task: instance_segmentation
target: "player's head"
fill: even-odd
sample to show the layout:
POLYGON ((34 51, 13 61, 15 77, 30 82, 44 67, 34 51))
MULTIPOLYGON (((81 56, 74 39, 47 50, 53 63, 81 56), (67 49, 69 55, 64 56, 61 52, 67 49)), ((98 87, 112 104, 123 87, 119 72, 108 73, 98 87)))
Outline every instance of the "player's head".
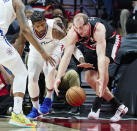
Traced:
POLYGON ((46 21, 45 17, 44 12, 38 11, 34 11, 33 15, 31 16, 31 20, 34 28, 40 35, 44 34, 46 30, 46 21))
POLYGON ((85 37, 87 34, 89 30, 88 21, 88 16, 86 14, 80 13, 76 15, 75 15, 73 20, 73 24, 75 29, 79 34, 81 37, 85 37))

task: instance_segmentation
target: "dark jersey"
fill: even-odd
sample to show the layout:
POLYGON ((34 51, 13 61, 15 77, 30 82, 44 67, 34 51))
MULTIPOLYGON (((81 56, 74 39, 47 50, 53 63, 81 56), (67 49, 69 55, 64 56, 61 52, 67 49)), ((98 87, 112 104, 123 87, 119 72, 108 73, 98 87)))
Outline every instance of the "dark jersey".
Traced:
POLYGON ((88 21, 89 21, 91 29, 90 27, 89 32, 89 36, 90 36, 89 38, 81 37, 75 29, 74 29, 77 34, 78 38, 78 44, 76 44, 80 46, 81 44, 87 47, 83 49, 85 49, 85 51, 83 53, 84 57, 85 55, 85 60, 88 59, 90 60, 86 61, 87 62, 92 63, 92 64, 96 63, 97 66, 97 61, 96 46, 96 42, 94 38, 94 34, 96 30, 96 28, 98 24, 98 23, 102 23, 105 27, 106 31, 106 57, 107 55, 110 59, 111 57, 112 49, 115 42, 116 34, 116 32, 114 28, 109 24, 105 21, 99 18, 95 17, 90 17, 88 21))
POLYGON ((76 32, 78 36, 78 42, 81 44, 83 44, 87 47, 92 50, 95 50, 96 48, 96 44, 95 44, 96 42, 94 38, 94 33, 96 30, 97 24, 100 23, 101 23, 105 26, 106 30, 106 41, 112 38, 116 35, 116 32, 114 28, 106 22, 103 20, 99 18, 95 17, 90 17, 88 21, 89 21, 90 25, 90 27, 91 27, 89 31, 90 37, 88 38, 82 37, 76 32))

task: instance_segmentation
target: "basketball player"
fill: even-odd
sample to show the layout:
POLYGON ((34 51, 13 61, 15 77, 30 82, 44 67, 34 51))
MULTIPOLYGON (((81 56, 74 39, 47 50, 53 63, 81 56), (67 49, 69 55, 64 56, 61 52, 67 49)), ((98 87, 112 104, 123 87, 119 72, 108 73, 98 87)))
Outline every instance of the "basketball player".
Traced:
MULTIPOLYGON (((68 65, 69 64, 72 53, 75 47, 76 42, 78 42, 83 45, 86 46, 85 57, 85 61, 91 63, 96 68, 93 70, 89 70, 85 72, 85 79, 88 84, 95 90, 97 95, 102 98, 103 98, 114 105, 113 106, 117 108, 117 110, 115 114, 111 119, 111 121, 116 121, 120 120, 121 116, 125 114, 128 110, 128 108, 124 105, 119 102, 112 94, 109 90, 107 86, 108 82, 108 68, 110 61, 111 60, 115 60, 116 53, 118 49, 120 46, 120 42, 121 38, 115 31, 111 26, 104 21, 98 18, 93 17, 89 18, 86 14, 80 13, 74 17, 73 21, 73 25, 66 36, 65 51, 60 63, 56 80, 54 87, 57 95, 58 95, 58 88, 62 76, 66 70, 68 65)), ((99 109, 95 110, 91 107, 91 111, 88 116, 89 119, 93 119, 91 118, 98 119, 99 117, 100 109, 101 105, 101 101, 100 99, 99 106, 100 104, 99 109)))
MULTIPOLYGON (((64 44, 63 39, 65 35, 65 34, 57 25, 55 20, 51 19, 45 19, 44 13, 43 12, 35 11, 31 17, 30 26, 32 29, 35 36, 38 40, 39 42, 46 51, 49 54, 54 58, 56 62, 56 66, 54 67, 45 64, 44 61, 38 52, 31 46, 30 47, 30 51, 28 61, 29 81, 28 88, 31 99, 33 106, 31 113, 27 115, 28 118, 35 119, 41 114, 44 115, 48 113, 50 109, 52 104, 51 99, 53 93, 54 87, 55 75, 56 67, 59 63, 61 57, 62 51, 64 44), (40 107, 39 104, 39 92, 38 81, 40 73, 43 70, 45 77, 46 89, 47 93, 43 103, 40 107)), ((75 52, 75 56, 78 60, 81 55, 82 55, 80 51, 76 49, 75 52)), ((76 75, 75 74, 72 70, 71 73, 72 74, 76 75)), ((67 76, 71 76, 69 72, 67 76)))
POLYGON ((13 87, 14 101, 14 105, 12 115, 10 120, 9 123, 17 126, 28 127, 36 127, 36 123, 32 122, 28 119, 26 117, 23 113, 22 110, 22 104, 26 86, 27 71, 19 55, 13 46, 6 40, 5 35, 6 34, 10 24, 11 24, 13 20, 17 17, 18 22, 20 26, 20 29, 27 40, 31 42, 33 45, 40 53, 44 59, 44 60, 49 61, 53 66, 54 64, 54 59, 47 54, 45 52, 38 43, 31 31, 26 20, 24 12, 24 7, 23 3, 19 0, 0 0, 0 44, 0 64, 1 64, 8 68, 14 75, 13 87))
POLYGON ((28 60, 28 70, 29 74, 28 85, 29 96, 30 95, 33 106, 31 113, 27 115, 28 118, 32 118, 33 119, 37 118, 40 114, 44 114, 43 115, 48 113, 52 103, 51 102, 51 98, 53 91, 53 87, 55 79, 55 71, 56 67, 59 63, 62 52, 63 46, 62 42, 60 40, 64 38, 66 34, 58 27, 55 20, 51 19, 45 19, 44 13, 39 11, 34 11, 33 15, 31 17, 31 21, 29 21, 30 28, 31 28, 35 37, 39 42, 44 50, 55 59, 56 63, 56 66, 53 67, 49 64, 46 65, 45 61, 44 63, 44 60, 36 49, 32 46, 30 46, 30 50, 28 60), (42 70, 43 70, 45 77, 45 81, 47 89, 47 94, 41 106, 39 106, 39 89, 38 84, 39 76, 42 70))

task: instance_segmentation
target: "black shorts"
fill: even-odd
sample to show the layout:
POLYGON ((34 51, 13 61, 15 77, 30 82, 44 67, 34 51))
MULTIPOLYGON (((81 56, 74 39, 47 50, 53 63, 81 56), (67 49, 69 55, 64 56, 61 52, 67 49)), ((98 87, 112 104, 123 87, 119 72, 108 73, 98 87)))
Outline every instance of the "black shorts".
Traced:
MULTIPOLYGON (((107 41, 106 51, 106 55, 110 60, 110 62, 115 62, 115 58, 119 47, 120 47, 121 40, 121 36, 120 35, 116 35, 116 36, 112 38, 107 40, 106 43, 107 41)), ((92 64, 94 64, 92 65, 96 68, 95 69, 89 68, 83 70, 96 70, 97 72, 98 68, 97 61, 97 57, 96 50, 92 50, 87 47, 84 46, 84 53, 83 53, 85 60, 85 62, 92 64)))

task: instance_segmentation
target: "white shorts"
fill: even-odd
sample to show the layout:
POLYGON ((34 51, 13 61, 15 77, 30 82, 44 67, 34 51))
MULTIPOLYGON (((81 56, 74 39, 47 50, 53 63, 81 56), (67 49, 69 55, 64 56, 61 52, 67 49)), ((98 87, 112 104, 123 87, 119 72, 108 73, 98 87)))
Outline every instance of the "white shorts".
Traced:
POLYGON ((37 72, 39 75, 39 71, 40 73, 43 69, 44 74, 47 75, 49 74, 52 69, 56 68, 60 61, 62 53, 62 46, 61 44, 59 45, 53 50, 51 55, 52 57, 56 62, 56 66, 54 67, 52 67, 48 62, 48 66, 47 66, 45 61, 43 59, 39 52, 33 47, 30 48, 30 50, 28 60, 28 72, 31 73, 37 72))
POLYGON ((20 56, 13 46, 3 37, 5 36, 0 36, 0 64, 1 64, 5 67, 9 69, 13 74, 14 75, 13 88, 13 93, 20 92, 25 93, 26 87, 26 81, 28 73, 24 64, 20 56))
POLYGON ((0 64, 2 64, 12 59, 14 59, 19 56, 19 55, 13 46, 8 42, 4 36, 0 36, 0 64))

